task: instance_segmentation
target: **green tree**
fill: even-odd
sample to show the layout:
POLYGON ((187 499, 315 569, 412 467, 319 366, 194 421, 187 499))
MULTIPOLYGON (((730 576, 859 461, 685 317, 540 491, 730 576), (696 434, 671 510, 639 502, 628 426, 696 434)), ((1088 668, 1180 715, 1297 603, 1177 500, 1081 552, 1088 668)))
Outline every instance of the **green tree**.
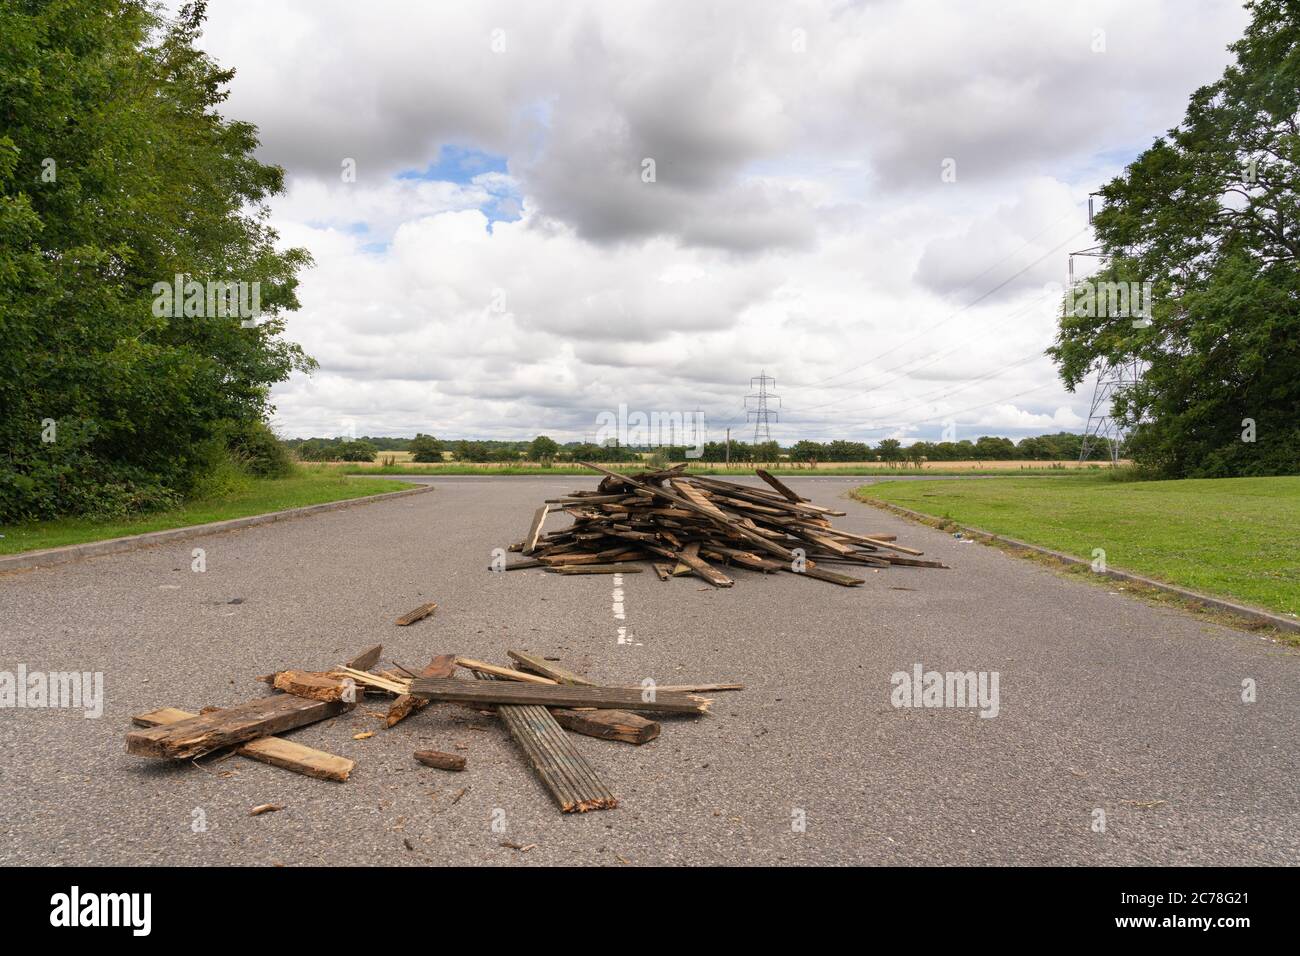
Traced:
POLYGON ((559 451, 559 445, 553 440, 546 436, 538 435, 528 447, 527 458, 532 461, 541 462, 548 462, 553 461, 559 451))
POLYGON ((269 386, 315 363, 281 337, 284 312, 296 308, 296 273, 311 260, 301 249, 279 250, 266 218, 265 200, 283 189, 283 170, 256 160, 256 130, 217 113, 231 75, 194 46, 205 11, 202 2, 184 8, 174 22, 164 22, 144 0, 85 0, 76 4, 21 2, 0 3, 0 423, 0 521, 75 513, 119 513, 164 504, 191 490, 237 444, 252 445, 253 427, 270 417, 269 386), (158 286, 179 276, 182 282, 228 281, 259 289, 261 317, 246 328, 238 317, 175 315, 160 306, 158 286))
POLYGON ((416 462, 438 462, 442 461, 443 444, 433 436, 421 433, 417 433, 415 437, 409 442, 409 449, 412 454, 412 460, 416 462))
POLYGON ((882 461, 891 462, 900 461, 904 459, 905 453, 899 440, 890 438, 882 440, 877 447, 876 452, 882 461))
POLYGON ((1148 365, 1140 385, 1119 395, 1114 410, 1137 423, 1129 451, 1142 464, 1171 477, 1278 474, 1300 471, 1300 7, 1285 0, 1250 0, 1252 19, 1221 79, 1193 93, 1184 120, 1102 189, 1103 207, 1095 222, 1099 242, 1113 258, 1099 280, 1153 283, 1151 322, 1067 307, 1051 353, 1068 388, 1077 387, 1099 360, 1136 356, 1148 365))

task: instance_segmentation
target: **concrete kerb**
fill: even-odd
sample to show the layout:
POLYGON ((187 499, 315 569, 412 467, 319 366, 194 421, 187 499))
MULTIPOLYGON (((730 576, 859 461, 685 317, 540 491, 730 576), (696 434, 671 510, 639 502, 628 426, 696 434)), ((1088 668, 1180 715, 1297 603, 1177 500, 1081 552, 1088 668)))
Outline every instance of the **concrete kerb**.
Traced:
POLYGON ((87 558, 135 550, 173 541, 236 530, 310 515, 432 491, 434 485, 424 485, 415 488, 330 502, 256 515, 109 539, 15 554, 0 556, 0 573, 55 566, 87 558))
MULTIPOLYGON (((1233 614, 1257 623, 1294 633, 1300 633, 1300 622, 1262 609, 1239 604, 1120 570, 1109 569, 1093 573, 1116 580, 1134 583, 1216 610, 1233 614)), ((1075 556, 945 519, 874 499, 858 498, 854 499, 923 523, 945 522, 973 538, 993 543, 1000 543, 1053 558, 1065 564, 1091 566, 1092 562, 1075 556)))

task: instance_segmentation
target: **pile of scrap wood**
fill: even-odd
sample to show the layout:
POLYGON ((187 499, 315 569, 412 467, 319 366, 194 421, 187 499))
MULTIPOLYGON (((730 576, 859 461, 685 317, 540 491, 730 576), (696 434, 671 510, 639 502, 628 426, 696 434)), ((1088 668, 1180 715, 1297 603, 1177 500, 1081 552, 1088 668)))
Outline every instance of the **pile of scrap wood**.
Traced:
POLYGON ((829 519, 846 513, 814 504, 762 469, 755 472, 772 490, 711 477, 685 475, 683 466, 626 476, 589 463, 585 465, 606 475, 595 490, 580 490, 546 502, 535 514, 526 539, 510 548, 527 556, 507 566, 506 570, 539 566, 560 574, 625 573, 643 570, 633 562, 648 561, 662 580, 693 573, 715 587, 729 587, 735 582, 718 564, 745 568, 764 573, 786 571, 846 586, 861 585, 864 579, 830 569, 829 564, 883 569, 896 565, 945 569, 943 563, 919 559, 922 552, 899 545, 893 535, 862 535, 835 528, 829 519), (546 516, 559 510, 574 518, 571 527, 542 534, 546 516))
MULTIPOLYGON (((280 691, 230 708, 206 708, 197 714, 165 706, 133 718, 139 729, 126 735, 128 754, 184 761, 213 754, 231 754, 251 758, 320 779, 346 782, 355 765, 352 760, 289 741, 278 735, 349 712, 366 694, 392 698, 386 713, 367 712, 390 728, 430 705, 453 702, 498 715, 563 813, 614 808, 618 802, 568 736, 568 732, 639 745, 659 737, 660 724, 646 715, 698 715, 707 713, 710 702, 698 693, 744 689, 738 684, 600 686, 553 663, 551 659, 523 651, 508 651, 514 666, 508 667, 453 655, 439 655, 416 674, 399 666, 376 670, 383 649, 377 645, 328 671, 285 670, 258 678, 280 691), (461 670, 474 679, 459 679, 461 670)), ((426 766, 458 772, 466 768, 465 756, 422 749, 413 758, 426 766)), ((375 732, 364 732, 352 739, 372 738, 375 732)))

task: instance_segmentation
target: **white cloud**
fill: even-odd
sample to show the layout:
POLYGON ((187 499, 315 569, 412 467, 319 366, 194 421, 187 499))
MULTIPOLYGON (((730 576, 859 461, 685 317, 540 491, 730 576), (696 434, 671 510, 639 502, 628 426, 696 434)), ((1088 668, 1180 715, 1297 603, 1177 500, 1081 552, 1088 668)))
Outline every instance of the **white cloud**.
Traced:
POLYGON ((1213 2, 968 3, 618 3, 355 4, 336 0, 266 4, 229 0, 212 5, 205 44, 223 65, 237 68, 228 113, 260 125, 264 159, 286 165, 291 189, 271 207, 284 240, 314 253, 288 333, 322 363, 315 378, 296 377, 275 390, 280 427, 290 434, 357 432, 582 438, 606 408, 705 410, 713 429, 743 436, 748 379, 765 367, 785 402, 780 437, 934 437, 946 415, 971 428, 1011 434, 1080 427, 1087 397, 1065 394, 1043 355, 1056 329, 1045 284, 1063 279, 1067 251, 1088 244, 1083 198, 1182 115, 1190 92, 1219 75, 1246 16, 1235 5, 1213 2), (503 157, 505 169, 441 181, 395 177, 433 165, 446 145, 503 157), (940 162, 956 159, 957 182, 940 182, 940 162), (341 182, 342 159, 357 160, 357 182, 341 182), (643 159, 655 159, 656 182, 642 181, 643 159), (1094 52, 1096 30, 1105 30, 1104 52, 1094 52))

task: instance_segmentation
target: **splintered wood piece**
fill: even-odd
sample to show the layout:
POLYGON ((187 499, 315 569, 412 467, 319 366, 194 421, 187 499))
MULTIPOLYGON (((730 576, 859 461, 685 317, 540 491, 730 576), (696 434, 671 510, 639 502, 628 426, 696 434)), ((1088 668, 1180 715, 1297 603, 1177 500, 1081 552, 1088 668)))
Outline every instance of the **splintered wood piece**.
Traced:
MULTIPOLYGON (((540 779, 564 813, 617 808, 618 801, 578 751, 550 711, 543 706, 507 705, 498 708, 498 713, 540 779)), ((479 683, 506 683, 490 675, 480 675, 479 683)), ((524 684, 506 684, 512 687, 532 687, 524 684)))
POLYGON ((535 513, 527 536, 524 543, 523 553, 530 554, 536 550, 539 536, 550 508, 544 504, 535 513))
POLYGON ((357 670, 367 671, 371 669, 377 664, 382 652, 382 644, 376 644, 364 650, 351 660, 347 662, 347 666, 357 670))
POLYGON ((417 761, 426 766, 449 771, 463 771, 466 766, 466 757, 432 750, 415 751, 414 756, 417 761))
POLYGON ((640 712, 707 714, 710 701, 691 695, 673 692, 646 694, 640 689, 536 684, 508 681, 476 682, 451 679, 418 679, 411 682, 410 693, 417 697, 485 705, 498 704, 534 705, 573 708, 619 709, 640 712))
POLYGON ((802 503, 809 500, 802 497, 789 488, 783 483, 764 469, 754 469, 757 476, 790 501, 796 503, 802 503))
MULTIPOLYGON (((430 701, 402 693, 390 706, 386 719, 386 727, 391 728, 406 717, 428 706, 430 701)), ((456 655, 440 655, 433 658, 430 664, 420 671, 419 676, 426 678, 450 678, 454 675, 456 655)))
POLYGON ((551 662, 537 655, 522 651, 508 650, 507 655, 522 667, 545 677, 558 684, 586 686, 596 686, 593 682, 577 674, 562 668, 551 662))
POLYGON ((659 723, 629 712, 613 710, 602 710, 584 711, 557 708, 552 711, 554 718, 564 728, 572 732, 602 739, 619 741, 636 745, 647 743, 660 735, 661 727, 659 723))
POLYGON ((671 576, 671 566, 666 564, 655 562, 657 563, 653 563, 653 568, 661 581, 668 581, 671 576))
MULTIPOLYGON (((408 626, 432 614, 436 609, 438 605, 434 602, 430 602, 420 606, 397 619, 394 623, 399 626, 408 626)), ((356 668, 362 670, 364 670, 368 668, 356 668)))
MULTIPOLYGON (((234 750, 238 755, 318 779, 345 782, 355 765, 352 760, 312 748, 278 737, 264 737, 250 741, 234 750)), ((138 727, 153 727, 175 723, 198 716, 190 712, 167 707, 131 718, 138 727)))
POLYGON ((559 682, 550 678, 487 663, 473 659, 457 657, 455 661, 457 665, 475 672, 490 674, 504 679, 551 685, 557 684, 559 682))
POLYGON ((130 732, 126 736, 127 752, 134 755, 168 759, 190 759, 220 748, 241 744, 256 738, 267 737, 336 716, 350 709, 352 705, 338 701, 318 701, 282 693, 144 730, 130 732))
POLYGON ((346 678, 330 673, 289 670, 276 673, 273 683, 275 688, 300 697, 321 701, 339 701, 347 699, 350 694, 355 701, 356 683, 346 678))

